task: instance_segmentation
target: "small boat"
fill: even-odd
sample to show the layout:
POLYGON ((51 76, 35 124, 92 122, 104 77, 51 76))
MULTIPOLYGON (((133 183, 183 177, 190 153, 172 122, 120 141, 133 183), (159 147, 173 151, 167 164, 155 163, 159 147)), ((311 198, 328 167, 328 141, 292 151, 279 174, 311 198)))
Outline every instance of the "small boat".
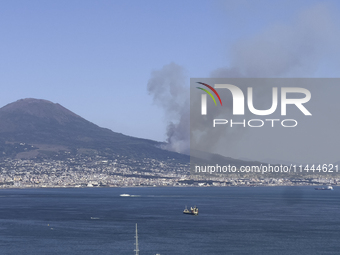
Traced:
POLYGON ((326 187, 316 188, 314 189, 316 190, 333 190, 333 187, 331 186, 326 187))
POLYGON ((121 197, 130 197, 132 195, 128 194, 120 194, 121 197))
POLYGON ((183 212, 183 214, 198 215, 198 209, 195 205, 194 209, 192 206, 189 211, 187 208, 186 206, 183 212))

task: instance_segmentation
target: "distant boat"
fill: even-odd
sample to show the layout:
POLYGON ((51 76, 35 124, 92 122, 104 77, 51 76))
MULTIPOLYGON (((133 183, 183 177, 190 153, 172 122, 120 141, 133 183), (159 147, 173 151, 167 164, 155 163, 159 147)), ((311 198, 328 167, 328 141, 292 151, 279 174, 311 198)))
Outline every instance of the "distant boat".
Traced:
POLYGON ((314 189, 316 190, 333 190, 333 187, 331 186, 326 187, 316 188, 314 189))
POLYGON ((187 207, 184 209, 183 214, 198 215, 198 209, 195 205, 194 209, 192 206, 190 210, 187 209, 187 207))
POLYGON ((132 195, 128 194, 120 194, 121 197, 130 197, 132 195))

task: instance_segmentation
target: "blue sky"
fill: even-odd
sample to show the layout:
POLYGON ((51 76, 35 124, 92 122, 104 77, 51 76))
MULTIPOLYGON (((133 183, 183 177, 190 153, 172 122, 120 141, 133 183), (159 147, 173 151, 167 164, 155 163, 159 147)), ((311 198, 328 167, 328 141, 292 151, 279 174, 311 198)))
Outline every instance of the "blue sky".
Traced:
MULTIPOLYGON (((128 135, 164 141, 168 121, 161 108, 154 104, 152 96, 148 95, 147 85, 153 71, 173 62, 183 67, 189 87, 189 77, 209 77, 214 70, 231 66, 233 59, 233 51, 240 42, 249 42, 253 38, 271 35, 267 31, 276 26, 293 26, 301 13, 321 3, 333 17, 331 21, 334 26, 339 27, 339 23, 336 17, 340 10, 338 1, 219 1, 161 1, 157 0, 133 1, 70 0, 46 1, 0 1, 0 83, 2 89, 0 95, 0 107, 19 99, 29 97, 49 100, 62 105, 95 124, 128 135)), ((339 77, 338 52, 331 52, 327 58, 317 58, 318 64, 313 66, 313 71, 292 73, 296 76, 329 77, 339 77)))

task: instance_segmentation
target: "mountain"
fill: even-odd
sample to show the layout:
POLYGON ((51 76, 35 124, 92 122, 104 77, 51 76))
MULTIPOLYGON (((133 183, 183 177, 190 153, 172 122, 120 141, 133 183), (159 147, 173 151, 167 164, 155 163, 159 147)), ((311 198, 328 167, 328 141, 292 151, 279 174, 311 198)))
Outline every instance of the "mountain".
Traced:
MULTIPOLYGON (((137 138, 117 133, 105 128, 100 127, 88 121, 57 103, 38 99, 29 98, 16 101, 0 108, 0 169, 3 176, 8 176, 2 180, 3 184, 11 180, 12 185, 18 179, 30 186, 40 182, 47 186, 70 185, 87 185, 88 181, 97 180, 99 174, 101 182, 110 185, 129 185, 133 183, 137 185, 169 185, 168 179, 178 175, 188 174, 190 160, 189 156, 162 149, 163 143, 150 140, 137 138)), ((239 168, 243 166, 261 166, 265 163, 254 161, 245 161, 222 156, 217 154, 205 153, 192 149, 192 166, 217 165, 224 166, 231 165, 239 168)), ((246 173, 247 177, 256 175, 246 173)))
POLYGON ((189 162, 189 157, 181 154, 161 149, 161 143, 146 139, 142 139, 124 135, 96 125, 88 121, 57 103, 53 103, 46 100, 29 98, 16 101, 0 108, 0 156, 5 157, 27 158, 46 157, 53 155, 60 155, 64 153, 75 155, 80 153, 98 155, 103 155, 110 158, 119 155, 138 159, 149 158, 153 158, 161 160, 172 158, 180 162, 189 162))

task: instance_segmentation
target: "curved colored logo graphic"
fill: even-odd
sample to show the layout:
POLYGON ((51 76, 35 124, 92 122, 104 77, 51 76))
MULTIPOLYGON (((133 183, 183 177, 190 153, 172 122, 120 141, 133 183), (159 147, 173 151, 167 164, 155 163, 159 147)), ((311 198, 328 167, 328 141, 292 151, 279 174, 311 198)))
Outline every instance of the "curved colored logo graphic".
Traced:
MULTIPOLYGON (((207 84, 200 82, 196 82, 207 87, 213 91, 214 93, 218 98, 221 105, 222 107, 222 102, 220 97, 216 90, 214 88, 207 84)), ((215 105, 217 105, 216 101, 214 97, 211 93, 211 92, 203 88, 197 87, 197 88, 202 90, 206 92, 206 93, 210 95, 210 96, 213 100, 214 101, 215 105)))

